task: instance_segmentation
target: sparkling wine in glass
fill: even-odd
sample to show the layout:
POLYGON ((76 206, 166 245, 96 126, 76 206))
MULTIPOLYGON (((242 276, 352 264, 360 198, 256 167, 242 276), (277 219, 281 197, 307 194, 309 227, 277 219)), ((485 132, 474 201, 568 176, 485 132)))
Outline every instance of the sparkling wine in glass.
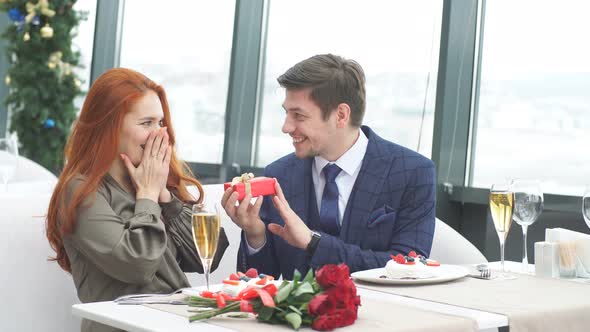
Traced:
POLYGON ((582 201, 582 209, 583 217, 588 227, 590 228, 590 186, 587 186, 584 193, 582 201))
POLYGON ((532 225, 535 222, 542 212, 543 208, 543 195, 539 181, 535 180, 514 179, 511 183, 511 189, 514 193, 514 207, 513 216, 515 221, 522 227, 523 235, 523 271, 528 272, 527 242, 527 234, 528 226, 532 225))
POLYGON ((0 183, 2 183, 2 190, 5 191, 7 190, 7 184, 14 175, 16 171, 18 160, 18 153, 16 140, 10 137, 5 138, 0 138, 0 183))
POLYGON ((218 205, 207 206, 204 204, 194 204, 192 212, 192 231, 193 239, 203 266, 208 291, 209 289, 209 280, 210 268, 218 246, 220 230, 220 209, 218 205))
POLYGON ((512 223, 512 219, 514 203, 514 193, 510 189, 508 184, 493 184, 490 190, 490 209, 495 228, 499 238, 501 254, 501 258, 502 272, 505 272, 504 261, 504 254, 505 242, 512 223))

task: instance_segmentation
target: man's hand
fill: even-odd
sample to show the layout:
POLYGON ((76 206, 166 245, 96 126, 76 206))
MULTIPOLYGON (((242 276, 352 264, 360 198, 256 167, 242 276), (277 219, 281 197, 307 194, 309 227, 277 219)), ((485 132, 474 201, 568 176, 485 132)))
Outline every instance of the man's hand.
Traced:
POLYGON ((293 212, 285 198, 279 183, 277 182, 275 187, 277 195, 273 197, 273 204, 280 214, 285 224, 284 227, 273 223, 268 225, 269 231, 278 236, 293 246, 301 249, 305 249, 311 240, 311 231, 295 212, 293 212))
POLYGON ((259 216, 259 212, 263 201, 263 197, 258 197, 253 205, 251 202, 252 195, 248 193, 237 207, 236 204, 238 197, 238 193, 233 191, 231 187, 225 191, 221 201, 221 204, 228 215, 234 223, 244 231, 249 245, 253 248, 257 249, 263 246, 266 240, 266 236, 265 232, 266 228, 264 223, 259 216))

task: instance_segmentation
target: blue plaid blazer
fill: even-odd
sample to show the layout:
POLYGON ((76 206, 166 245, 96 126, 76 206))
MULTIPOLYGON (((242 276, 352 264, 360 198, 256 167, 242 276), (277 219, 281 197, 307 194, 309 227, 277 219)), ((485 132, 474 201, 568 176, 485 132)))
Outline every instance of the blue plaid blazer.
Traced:
MULTIPOLYGON (((293 247, 267 230, 267 243, 257 254, 249 255, 243 232, 238 257, 238 270, 245 271, 252 266, 262 273, 270 274, 277 278, 282 274, 284 279, 291 279, 295 269, 305 274, 309 268, 318 268, 326 264, 346 263, 352 272, 385 266, 391 254, 406 254, 412 250, 427 257, 430 253, 435 224, 435 188, 436 180, 434 164, 431 160, 411 150, 385 140, 374 133, 369 127, 363 125, 362 129, 369 141, 359 174, 354 185, 344 213, 340 235, 336 237, 323 232, 315 254, 309 258, 303 250, 293 247)), ((290 154, 265 167, 265 176, 274 177, 278 180, 293 211, 313 230, 320 229, 319 216, 312 177, 313 158, 299 159, 290 154)), ((265 197, 260 214, 261 218, 267 225, 271 223, 284 224, 270 197, 265 197)))

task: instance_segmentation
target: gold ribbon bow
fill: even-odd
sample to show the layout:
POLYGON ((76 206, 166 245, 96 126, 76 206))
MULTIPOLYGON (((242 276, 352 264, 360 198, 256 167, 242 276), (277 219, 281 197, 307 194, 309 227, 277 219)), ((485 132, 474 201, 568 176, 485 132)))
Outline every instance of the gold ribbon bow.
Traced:
POLYGON ((55 15, 55 11, 50 9, 49 8, 49 1, 47 0, 39 0, 37 4, 34 4, 30 2, 27 2, 26 5, 27 14, 26 19, 25 17, 27 23, 29 23, 33 20, 34 16, 38 14, 39 13, 48 17, 52 17, 55 15))
POLYGON ((232 187, 236 184, 243 183, 244 183, 245 189, 245 193, 247 194, 251 194, 251 187, 250 180, 254 178, 254 174, 252 173, 243 173, 241 176, 233 178, 231 183, 232 187))

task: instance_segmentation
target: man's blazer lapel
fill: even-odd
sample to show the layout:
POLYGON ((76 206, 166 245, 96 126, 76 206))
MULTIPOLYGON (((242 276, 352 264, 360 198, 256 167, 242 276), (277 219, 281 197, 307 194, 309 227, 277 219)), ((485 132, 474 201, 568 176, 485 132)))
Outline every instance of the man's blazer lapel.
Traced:
POLYGON ((345 211, 340 238, 344 239, 353 243, 357 243, 360 239, 366 226, 366 221, 382 191, 383 186, 395 155, 386 149, 380 144, 383 140, 373 132, 370 128, 363 126, 362 128, 369 140, 366 152, 357 178, 353 187, 351 195, 345 211))
POLYGON ((312 158, 307 158, 302 160, 297 158, 295 161, 295 166, 293 169, 293 173, 289 175, 289 185, 291 190, 286 198, 291 208, 304 222, 308 223, 309 215, 309 211, 308 204, 311 193, 312 177, 311 172, 312 158))

